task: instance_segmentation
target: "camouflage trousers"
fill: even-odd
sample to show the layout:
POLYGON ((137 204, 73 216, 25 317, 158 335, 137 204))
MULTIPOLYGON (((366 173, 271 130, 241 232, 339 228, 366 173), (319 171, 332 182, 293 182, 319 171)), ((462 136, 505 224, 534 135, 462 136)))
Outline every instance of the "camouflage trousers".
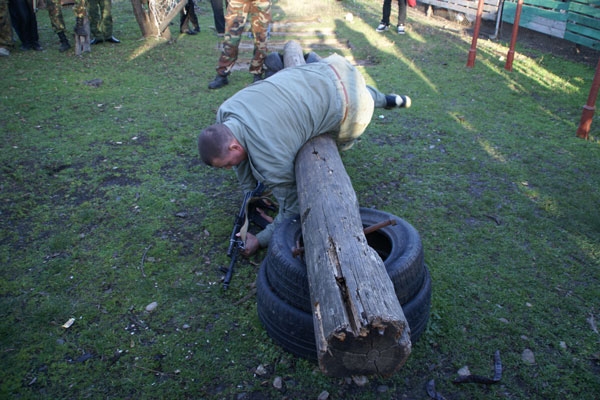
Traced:
POLYGON ((53 29, 55 33, 65 32, 65 27, 64 18, 62 12, 62 7, 61 0, 48 0, 46 5, 48 12, 50 21, 53 29))
POLYGON ((88 14, 90 22, 90 29, 93 37, 100 40, 109 40, 113 35, 113 22, 111 9, 112 5, 111 0, 87 0, 88 4, 88 14))
MULTIPOLYGON (((61 0, 48 0, 46 5, 49 14, 49 18, 53 29, 55 33, 65 32, 65 24, 62 11, 62 5, 61 0)), ((73 11, 76 17, 80 17, 82 18, 86 16, 86 0, 76 0, 73 11)))
POLYGON ((76 18, 83 18, 87 16, 87 14, 88 0, 75 0, 75 3, 73 11, 75 15, 76 18))
POLYGON ((13 46, 11 21, 10 19, 8 5, 8 0, 0 0, 0 47, 5 47, 5 48, 13 46))
POLYGON ((225 18, 225 30, 222 54, 219 59, 217 69, 217 73, 223 77, 229 74, 238 57, 240 40, 249 16, 250 16, 251 29, 254 40, 254 51, 249 70, 251 74, 261 75, 263 71, 263 64, 267 54, 267 34, 269 25, 271 21, 271 0, 229 0, 227 11, 225 18))

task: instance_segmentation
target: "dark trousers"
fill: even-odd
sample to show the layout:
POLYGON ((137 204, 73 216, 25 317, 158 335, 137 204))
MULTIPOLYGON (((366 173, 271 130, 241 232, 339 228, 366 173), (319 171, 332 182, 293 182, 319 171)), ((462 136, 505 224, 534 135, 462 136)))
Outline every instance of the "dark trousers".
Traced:
POLYGON ((194 0, 188 0, 184 8, 181 12, 180 19, 180 33, 187 33, 189 27, 189 23, 191 23, 193 27, 196 31, 200 31, 199 23, 195 11, 195 5, 194 0))
MULTIPOLYGON (((223 6, 224 0, 211 0, 211 6, 213 10, 214 22, 217 33, 224 34, 225 30, 224 7, 223 6)), ((229 2, 225 0, 225 4, 229 2)))
POLYGON ((39 43, 39 39, 36 15, 33 9, 32 1, 28 0, 9 0, 9 11, 11 19, 11 23, 24 48, 30 48, 34 45, 39 43))
MULTIPOLYGON (((404 25, 406 20, 407 14, 407 0, 398 0, 398 25, 404 25)), ((381 22, 388 25, 390 24, 391 4, 393 0, 384 0, 383 7, 383 14, 381 22)))

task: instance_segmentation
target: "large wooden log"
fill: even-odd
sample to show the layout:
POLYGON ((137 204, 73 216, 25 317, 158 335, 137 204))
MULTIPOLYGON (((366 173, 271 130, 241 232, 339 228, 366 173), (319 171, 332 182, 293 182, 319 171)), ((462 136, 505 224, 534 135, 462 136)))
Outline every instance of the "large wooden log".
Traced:
POLYGON ((283 52, 283 60, 284 68, 300 65, 307 64, 303 56, 303 51, 301 46, 299 42, 293 40, 287 42, 284 47, 283 52))
POLYGON ((368 244, 364 234, 357 199, 333 138, 326 134, 312 139, 303 146, 296 158, 295 169, 307 269, 312 305, 319 366, 324 373, 331 376, 369 375, 378 374, 387 376, 398 370, 406 361, 411 351, 410 330, 382 260, 368 244))

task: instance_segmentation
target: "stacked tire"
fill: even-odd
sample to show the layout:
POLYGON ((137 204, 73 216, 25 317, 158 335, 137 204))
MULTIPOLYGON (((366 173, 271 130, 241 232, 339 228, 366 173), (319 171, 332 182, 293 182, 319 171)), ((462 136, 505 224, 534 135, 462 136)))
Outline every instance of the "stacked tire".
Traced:
MULTIPOLYGON (((292 249, 302 242, 302 232, 299 218, 286 220, 277 227, 270 242, 267 254, 260 268, 257 280, 257 305, 258 315, 269 336, 285 350, 297 356, 311 360, 317 360, 317 351, 314 333, 310 295, 306 266, 302 256, 293 257, 292 249)), ((360 208, 360 214, 364 228, 388 220, 394 220, 396 225, 388 225, 366 236, 368 243, 379 255, 383 261, 411 330, 411 342, 415 343, 425 330, 429 316, 431 300, 431 277, 425 264, 421 239, 415 228, 405 220, 391 214, 374 209, 360 208)))

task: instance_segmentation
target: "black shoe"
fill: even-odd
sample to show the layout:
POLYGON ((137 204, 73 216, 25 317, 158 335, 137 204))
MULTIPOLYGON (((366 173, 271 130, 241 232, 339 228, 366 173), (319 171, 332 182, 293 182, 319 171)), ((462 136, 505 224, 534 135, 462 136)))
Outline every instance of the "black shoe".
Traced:
POLYGON ((253 83, 259 82, 259 81, 263 80, 262 74, 253 74, 253 83))
POLYGON ((70 43, 66 40, 65 41, 61 41, 59 49, 59 52, 63 52, 68 51, 71 47, 70 43))
POLYGON ((120 40, 119 40, 113 36, 110 37, 110 38, 106 40, 107 42, 116 43, 116 44, 120 43, 120 40))
POLYGON ((60 42, 59 52, 64 52, 70 49, 72 47, 71 46, 64 32, 59 32, 58 35, 60 42))
POLYGON ((32 49, 36 51, 43 51, 43 47, 37 42, 34 42, 32 45, 32 49))
POLYGON ((182 34, 195 35, 199 32, 198 31, 187 29, 189 30, 183 31, 181 31, 182 34))
POLYGON ((228 80, 227 76, 217 75, 213 81, 209 83, 208 88, 211 89, 218 89, 228 84, 228 80))
POLYGON ((20 49, 24 51, 28 51, 33 49, 31 48, 33 48, 31 44, 21 44, 20 49))
POLYGON ((103 40, 95 38, 92 38, 90 41, 90 45, 95 45, 103 42, 103 40))

